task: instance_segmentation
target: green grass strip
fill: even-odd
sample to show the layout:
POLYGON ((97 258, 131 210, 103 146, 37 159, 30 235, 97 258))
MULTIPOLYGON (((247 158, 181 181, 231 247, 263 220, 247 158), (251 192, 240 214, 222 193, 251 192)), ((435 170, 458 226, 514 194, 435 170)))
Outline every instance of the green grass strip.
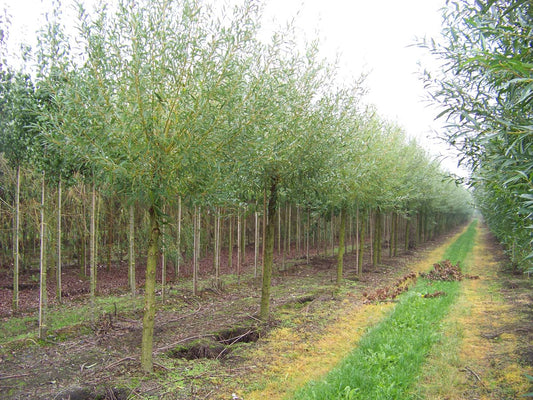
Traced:
MULTIPOLYGON (((429 282, 425 279, 420 278, 414 288, 402 296, 398 304, 386 319, 366 333, 355 350, 349 355, 321 381, 312 381, 295 394, 294 399, 319 399, 328 400, 341 399, 345 400, 362 399, 385 400, 409 398, 409 389, 416 381, 430 349, 440 338, 440 323, 459 292, 459 282, 429 282), (436 292, 445 291, 446 296, 425 299, 424 294, 436 292)), ((468 228, 445 252, 445 256, 455 263, 459 261, 463 262, 472 249, 476 232, 475 228, 477 221, 473 221, 468 228)))

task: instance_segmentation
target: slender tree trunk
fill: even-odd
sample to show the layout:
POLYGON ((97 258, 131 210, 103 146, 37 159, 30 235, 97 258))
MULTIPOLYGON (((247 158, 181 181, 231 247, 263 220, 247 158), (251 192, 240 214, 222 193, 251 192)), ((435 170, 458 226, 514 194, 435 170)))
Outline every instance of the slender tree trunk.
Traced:
POLYGON ((394 234, 394 213, 391 213, 390 218, 390 223, 389 236, 388 234, 389 240, 389 258, 392 258, 393 256, 394 248, 393 250, 394 234))
POLYGON ((246 214, 245 210, 244 210, 242 218, 242 225, 241 242, 242 240, 241 249, 242 252, 241 257, 241 266, 245 267, 246 261, 246 214))
POLYGON ((306 240, 306 261, 307 265, 309 265, 310 259, 310 210, 308 207, 307 212, 307 221, 306 240))
POLYGON ((356 215, 355 234, 355 246, 352 248, 355 248, 356 256, 356 267, 358 271, 359 263, 359 251, 360 247, 359 240, 359 207, 357 204, 356 209, 356 215))
POLYGON ((296 249, 298 257, 301 255, 301 219, 300 206, 297 206, 296 211, 296 241, 297 249, 296 249))
POLYGON ((256 210, 254 214, 255 220, 254 241, 254 278, 257 278, 258 274, 258 263, 259 241, 259 214, 256 210))
POLYGON ((237 272, 238 282, 240 283, 241 268, 242 242, 242 219, 240 209, 240 207, 237 212, 237 272))
POLYGON ((393 212, 392 217, 394 222, 393 226, 394 226, 393 232, 394 232, 392 244, 393 252, 392 250, 392 255, 395 257, 399 256, 398 255, 398 214, 393 212))
POLYGON ((405 251, 407 251, 409 250, 410 230, 410 219, 408 215, 406 218, 405 234, 404 241, 404 247, 405 251))
POLYGON ((58 212, 57 223, 57 256, 56 279, 56 297, 58 302, 61 303, 62 301, 62 237, 62 226, 61 222, 62 214, 62 184, 61 177, 59 177, 58 186, 58 193, 57 197, 58 203, 57 207, 58 212))
POLYGON ((278 212, 278 255, 279 257, 282 253, 281 238, 282 240, 281 222, 281 212, 282 211, 278 212))
POLYGON ((135 297, 136 295, 136 282, 135 255, 135 222, 134 205, 130 203, 129 208, 129 267, 128 272, 130 291, 132 296, 135 297))
POLYGON ((46 263, 45 240, 45 174, 43 171, 42 176, 41 188, 40 223, 40 259, 39 263, 40 269, 40 284, 39 307, 39 338, 43 340, 46 336, 47 330, 46 318, 47 310, 47 274, 46 263))
POLYGON ((177 259, 175 267, 175 280, 177 281, 180 273, 181 251, 181 227, 182 211, 181 196, 178 196, 178 218, 177 225, 178 223, 177 232, 177 259))
POLYGON ((232 270, 233 258, 233 218, 230 214, 229 221, 229 227, 228 248, 228 268, 230 272, 232 270))
POLYGON ((363 272, 363 261, 365 245, 365 238, 366 222, 363 214, 361 225, 361 230, 359 238, 359 246, 358 271, 358 275, 361 276, 363 272))
POLYGON ((221 216, 220 207, 216 207, 215 226, 215 230, 214 234, 215 238, 214 249, 214 258, 215 280, 215 285, 217 288, 220 287, 220 233, 221 216))
POLYGON ((263 258, 263 267, 262 288, 260 310, 260 319, 263 321, 267 321, 269 317, 270 293, 273 263, 274 241, 274 237, 275 223, 277 215, 278 187, 279 177, 273 176, 270 180, 270 184, 268 201, 266 230, 265 241, 265 250, 263 258))
POLYGON ((143 323, 141 357, 141 366, 142 370, 149 373, 153 372, 153 363, 152 359, 153 339, 155 316, 155 307, 156 309, 155 299, 156 269, 159 252, 159 238, 160 234, 159 219, 156 213, 154 205, 149 210, 150 229, 146 267, 145 291, 143 323))
POLYGON ((376 265, 380 264, 381 262, 382 250, 382 244, 383 222, 383 216, 380 211, 376 213, 376 243, 375 250, 377 254, 376 261, 377 259, 376 265))
MULTIPOLYGON (((166 299, 166 290, 167 270, 166 266, 165 241, 165 224, 163 223, 160 230, 161 232, 161 236, 160 240, 161 244, 161 296, 161 302, 164 303, 166 299)), ((165 213, 165 208, 163 208, 163 213, 165 213)))
POLYGON ((82 262, 80 268, 80 272, 82 276, 87 277, 87 234, 86 201, 86 185, 82 183, 81 193, 82 201, 81 199, 82 211, 82 233, 81 237, 82 243, 82 262))
POLYGON ((97 273, 96 256, 96 193, 96 189, 94 181, 92 185, 91 204, 91 209, 90 232, 90 290, 91 304, 94 312, 94 303, 96 292, 97 273))
POLYGON ((16 171, 15 206, 14 236, 13 237, 14 262, 13 285, 13 300, 12 307, 13 311, 17 311, 19 307, 19 279, 20 257, 19 249, 20 233, 20 185, 21 181, 20 176, 20 166, 17 166, 16 171))
POLYGON ((288 211, 287 218, 287 256, 290 260, 291 254, 291 237, 292 231, 291 233, 292 227, 292 209, 291 204, 288 204, 287 211, 288 211))
POLYGON ((334 212, 332 209, 331 214, 330 229, 330 233, 331 237, 330 238, 331 252, 331 256, 334 257, 335 255, 335 242, 334 223, 334 212))
POLYGON ((200 224, 201 220, 200 213, 200 206, 195 205, 194 213, 193 236, 193 295, 196 296, 198 288, 198 276, 200 249, 200 224))
POLYGON ((264 263, 264 258, 266 242, 266 234, 267 214, 267 192, 265 187, 264 191, 263 208, 262 229, 262 248, 261 253, 263 257, 262 258, 262 263, 264 263))
POLYGON ((343 207, 341 210, 339 233, 339 245, 337 257, 337 278, 336 282, 338 286, 342 283, 343 273, 343 259, 345 251, 345 242, 346 220, 346 215, 347 215, 346 211, 343 207))

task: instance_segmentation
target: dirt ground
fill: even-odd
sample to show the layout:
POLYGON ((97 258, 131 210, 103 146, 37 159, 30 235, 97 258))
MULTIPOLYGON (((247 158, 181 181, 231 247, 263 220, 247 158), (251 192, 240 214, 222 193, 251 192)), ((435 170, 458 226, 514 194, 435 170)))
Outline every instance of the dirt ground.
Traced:
MULTIPOLYGON (((172 284, 167 302, 160 306, 156 318, 154 350, 155 372, 148 376, 139 370, 139 353, 141 334, 141 309, 102 316, 94 324, 64 332, 61 341, 40 343, 30 339, 0 347, 0 397, 4 399, 142 399, 232 399, 235 390, 246 387, 248 392, 263 387, 271 377, 269 353, 279 350, 270 339, 290 330, 302 338, 311 335, 318 337, 347 309, 361 306, 364 301, 363 293, 387 286, 410 271, 413 264, 425 258, 431 251, 450 237, 450 235, 393 259, 385 258, 377 269, 366 262, 363 276, 359 280, 355 274, 355 254, 347 254, 345 264, 345 283, 339 288, 335 286, 335 258, 314 256, 308 266, 303 258, 297 260, 273 276, 271 321, 264 326, 257 319, 261 283, 253 277, 253 252, 249 251, 241 279, 228 278, 221 289, 211 285, 209 257, 201 268, 203 275, 199 296, 192 296, 189 280, 185 277, 172 284)), ((99 269, 100 295, 126 293, 127 277, 125 266, 112 269, 108 276, 105 266, 99 269)), ((66 299, 73 304, 87 297, 85 289, 89 284, 77 276, 78 268, 72 268, 71 276, 64 279, 66 291, 73 291, 66 299), (80 281, 70 286, 71 279, 80 281)), ((34 313, 34 288, 21 291, 25 297, 23 314, 34 313)), ((1 316, 5 320, 10 316, 5 308, 3 288, 1 316)), ((137 274, 139 288, 144 283, 140 267, 137 274)), ((9 280, 1 279, 0 284, 8 284, 9 280)), ((51 282, 50 297, 55 295, 51 282)))

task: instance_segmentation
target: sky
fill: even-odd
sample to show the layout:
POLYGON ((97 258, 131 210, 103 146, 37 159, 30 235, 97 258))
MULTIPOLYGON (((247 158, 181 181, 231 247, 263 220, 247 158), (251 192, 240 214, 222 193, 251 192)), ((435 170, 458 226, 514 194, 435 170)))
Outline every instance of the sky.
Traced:
MULTIPOLYGON (((429 104, 420 76, 423 68, 436 68, 437 64, 425 51, 414 45, 418 38, 439 36, 441 25, 441 10, 446 0, 381 0, 377 1, 361 0, 264 0, 265 4, 263 24, 267 27, 283 26, 292 19, 300 36, 309 40, 318 38, 322 55, 332 60, 339 59, 339 73, 343 80, 353 81, 363 73, 368 74, 365 83, 368 90, 366 102, 374 104, 382 116, 397 123, 403 127, 409 137, 414 137, 432 156, 441 159, 443 168, 460 175, 467 175, 457 168, 457 157, 446 145, 436 138, 436 133, 443 129, 442 123, 433 119, 440 112, 429 104)), ((43 18, 42 13, 50 7, 51 0, 0 0, 0 13, 6 8, 11 14, 11 40, 15 43, 19 37, 30 41, 43 18)))

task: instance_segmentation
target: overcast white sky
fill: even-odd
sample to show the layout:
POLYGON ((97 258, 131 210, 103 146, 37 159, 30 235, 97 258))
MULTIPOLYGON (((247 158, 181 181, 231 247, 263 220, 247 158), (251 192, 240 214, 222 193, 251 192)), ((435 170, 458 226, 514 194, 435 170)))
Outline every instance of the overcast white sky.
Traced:
MULTIPOLYGON (((440 130, 440 124, 433 120, 438 111, 427 106, 422 82, 419 78, 420 63, 424 66, 432 63, 431 58, 420 49, 412 46, 417 37, 438 37, 441 24, 440 8, 444 6, 446 0, 265 0, 266 7, 263 23, 283 26, 287 20, 293 19, 300 33, 310 39, 318 37, 323 54, 333 60, 339 55, 341 74, 346 79, 358 78, 363 72, 369 73, 366 84, 369 90, 367 101, 376 105, 380 113, 386 118, 397 121, 406 131, 409 136, 414 137, 434 156, 447 153, 446 146, 434 139, 434 130, 440 130)), ((35 36, 35 30, 39 25, 39 16, 50 7, 51 0, 0 0, 0 10, 8 9, 12 16, 11 38, 20 37, 28 39, 35 36)), ((453 155, 443 162, 443 167, 456 173, 456 159, 453 155)), ((62 3, 71 3, 66 0, 62 3)))

